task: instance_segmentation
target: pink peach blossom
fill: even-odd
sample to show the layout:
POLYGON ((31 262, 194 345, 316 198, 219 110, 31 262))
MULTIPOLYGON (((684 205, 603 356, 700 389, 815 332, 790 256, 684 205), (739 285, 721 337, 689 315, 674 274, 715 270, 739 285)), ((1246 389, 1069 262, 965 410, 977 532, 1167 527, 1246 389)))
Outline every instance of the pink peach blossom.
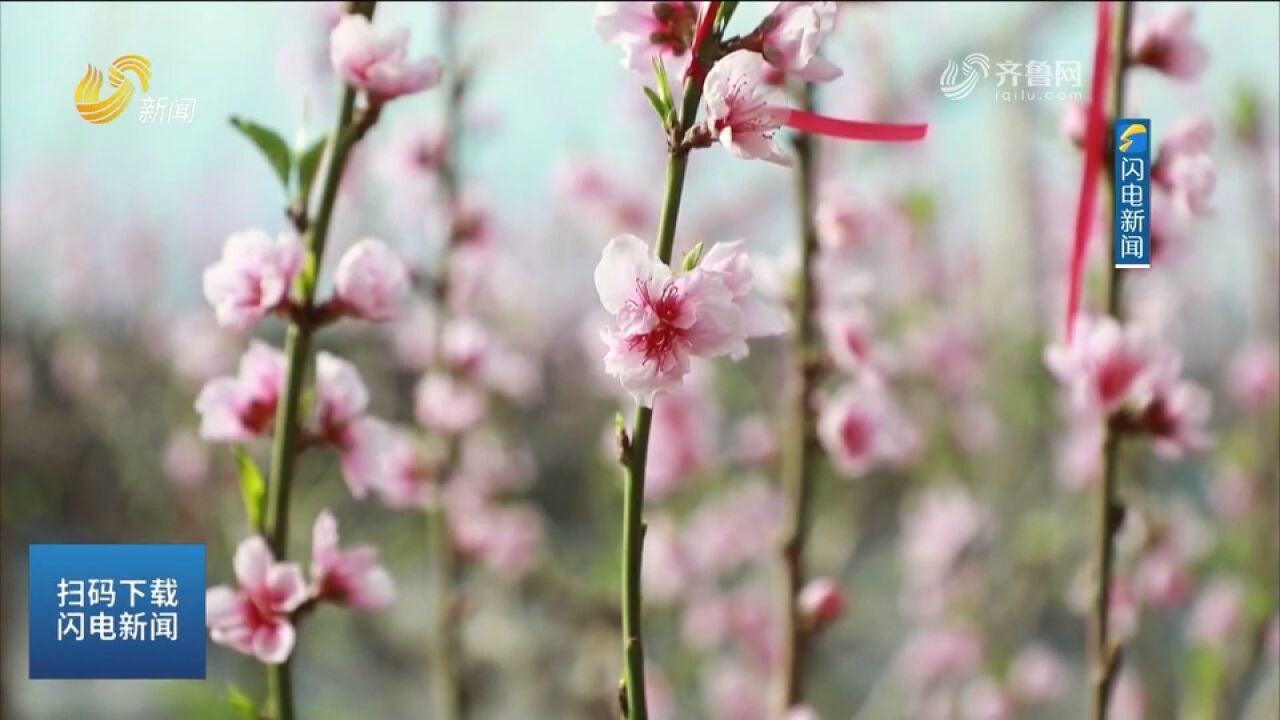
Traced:
POLYGON ((1122 326, 1110 317, 1093 318, 1081 316, 1078 321, 1072 343, 1052 345, 1045 353, 1046 365, 1069 388, 1074 403, 1080 409, 1109 414, 1119 409, 1125 402, 1143 391, 1155 368, 1158 349, 1157 342, 1137 326, 1122 326))
POLYGON ((1200 75, 1208 64, 1208 50, 1191 34, 1194 17, 1193 10, 1185 5, 1171 8, 1149 19, 1139 19, 1131 36, 1129 51, 1132 62, 1151 67, 1178 79, 1190 80, 1200 75))
POLYGON ((743 330, 747 338, 758 338, 782 334, 790 329, 790 320, 788 312, 782 304, 767 298, 753 288, 754 270, 742 240, 714 244, 701 258, 698 269, 722 280, 733 296, 734 301, 741 310, 743 330))
POLYGON ((806 82, 826 82, 840 77, 842 73, 839 67, 817 54, 819 47, 828 34, 834 29, 837 13, 836 2, 780 1, 763 22, 762 53, 765 60, 779 70, 806 82))
POLYGON ((335 70, 344 81, 381 101, 419 92, 435 86, 441 80, 442 68, 436 60, 428 58, 411 61, 406 58, 409 37, 407 29, 401 28, 390 30, 376 29, 368 18, 358 14, 344 15, 330 35, 330 58, 335 70))
POLYGON ((760 159, 790 167, 792 160, 779 148, 772 136, 782 127, 789 111, 785 94, 779 87, 764 83, 765 61, 755 52, 741 50, 732 53, 716 63, 706 77, 703 98, 707 127, 718 141, 735 156, 745 159, 760 159))
POLYGON ((290 286, 302 268, 303 250, 296 237, 290 234, 283 234, 273 241, 265 232, 255 229, 232 234, 224 245, 221 259, 203 272, 203 295, 214 309, 218 321, 222 326, 244 331, 286 302, 290 286))
POLYGON ((348 361, 326 351, 320 351, 316 357, 315 406, 318 425, 325 436, 337 439, 346 425, 366 412, 369 401, 368 391, 355 366, 348 361))
POLYGON ((337 521, 331 512, 326 509, 319 512, 313 528, 311 565, 312 593, 316 599, 365 611, 379 611, 391 605, 395 598, 395 585, 389 573, 377 563, 377 549, 369 544, 345 550, 338 549, 339 539, 337 521))
POLYGON ((241 359, 237 376, 215 378, 204 385, 195 402, 195 408, 201 417, 199 436, 207 441, 229 443, 244 442, 269 431, 275 418, 276 405, 284 384, 285 360, 283 353, 255 339, 241 359))
POLYGON ((651 72, 653 60, 669 56, 676 58, 682 63, 686 62, 699 16, 701 2, 660 1, 656 2, 598 2, 593 24, 596 33, 606 42, 618 45, 623 51, 623 66, 638 72, 651 72))
POLYGON ((242 653, 253 655, 266 664, 279 664, 288 659, 294 645, 295 633, 290 614, 309 597, 301 569, 296 563, 277 563, 264 538, 253 536, 242 541, 236 551, 234 561, 235 574, 240 586, 238 590, 225 586, 215 586, 206 592, 206 621, 212 641, 242 653))
POLYGON ((338 264, 335 276, 335 285, 337 297, 345 311, 361 319, 378 322, 393 319, 398 313, 401 305, 409 291, 409 276, 403 261, 384 243, 378 240, 367 238, 358 242, 345 252, 338 264))
POLYGON ((672 392, 682 384, 693 356, 712 358, 729 355, 737 359, 747 355, 746 334, 736 294, 719 274, 697 269, 674 277, 670 269, 654 257, 645 243, 632 235, 615 236, 606 247, 595 272, 595 284, 605 310, 612 315, 612 323, 600 333, 608 349, 605 359, 606 372, 618 378, 639 404, 651 407, 657 394, 672 392))
POLYGON ((899 465, 913 454, 919 442, 919 431, 902 415, 888 394, 882 382, 870 376, 865 376, 858 381, 847 384, 823 405, 818 423, 818 437, 839 472, 846 477, 857 478, 882 465, 899 465))

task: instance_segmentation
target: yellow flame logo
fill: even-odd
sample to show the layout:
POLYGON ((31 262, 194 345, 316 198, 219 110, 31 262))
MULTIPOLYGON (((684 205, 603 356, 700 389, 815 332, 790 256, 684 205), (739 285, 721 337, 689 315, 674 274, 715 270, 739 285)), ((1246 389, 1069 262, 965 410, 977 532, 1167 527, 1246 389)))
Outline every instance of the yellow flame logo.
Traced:
POLYGON ((1123 131, 1120 137, 1121 139, 1118 149, 1122 153, 1127 152, 1134 140, 1133 136, 1146 133, 1146 128, 1142 125, 1138 123, 1132 123, 1123 131))
POLYGON ((107 98, 100 100, 99 96, 103 83, 103 73, 91 64, 75 89, 75 103, 77 111, 86 121, 96 124, 105 124, 117 118, 129 104, 135 89, 133 84, 123 73, 130 72, 135 74, 143 92, 147 91, 151 74, 149 60, 139 55, 123 55, 113 60, 107 75, 107 82, 115 89, 107 98))

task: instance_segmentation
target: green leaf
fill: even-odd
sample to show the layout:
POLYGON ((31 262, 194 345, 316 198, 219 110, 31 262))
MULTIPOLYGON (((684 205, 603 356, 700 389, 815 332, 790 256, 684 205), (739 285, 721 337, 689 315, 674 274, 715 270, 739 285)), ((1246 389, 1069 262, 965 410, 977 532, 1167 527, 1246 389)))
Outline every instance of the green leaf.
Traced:
POLYGON ((665 68, 659 56, 655 56, 652 60, 659 88, 659 95, 665 112, 661 113, 664 126, 670 125, 670 117, 674 110, 674 102, 665 68))
POLYGON ((265 482, 259 468, 250 456, 241 447, 236 446, 234 450, 236 463, 240 481, 241 491, 246 513, 252 528, 259 533, 263 532, 263 519, 265 511, 265 482))
POLYGON ((681 267, 684 272, 689 272, 696 268, 701 258, 703 251, 703 243, 699 242, 684 255, 682 260, 681 267))
POLYGON ((305 202, 310 196, 310 192, 324 152, 327 141, 327 136, 319 139, 296 158, 297 184, 299 191, 299 195, 305 202))
POLYGON ((227 689, 227 701, 230 706, 239 716, 245 720, 257 720, 260 716, 254 702, 241 690, 233 684, 228 684, 227 689))
POLYGON ((646 86, 642 89, 658 116, 661 122, 665 127, 668 112, 659 96, 650 88, 646 86))
POLYGON ((287 192, 292 161, 292 154, 287 143, 278 133, 266 127, 234 115, 230 117, 230 124, 239 131, 256 146, 275 172, 283 187, 287 192))

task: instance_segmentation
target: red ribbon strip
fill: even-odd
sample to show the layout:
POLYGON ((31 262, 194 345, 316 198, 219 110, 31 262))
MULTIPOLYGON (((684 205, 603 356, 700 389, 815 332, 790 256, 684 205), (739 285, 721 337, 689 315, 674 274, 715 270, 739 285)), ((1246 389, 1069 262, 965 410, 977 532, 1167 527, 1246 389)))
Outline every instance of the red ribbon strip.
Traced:
POLYGON ((800 110, 791 109, 783 121, 784 125, 803 132, 845 139, 881 142, 909 142, 921 140, 927 135, 928 124, 907 124, 875 123, 843 120, 800 110))
POLYGON ((1084 165, 1075 220, 1074 239, 1070 261, 1068 297, 1066 312, 1066 341, 1071 342, 1078 312, 1089 234, 1094 216, 1099 168, 1103 150, 1103 135, 1105 123, 1105 92, 1110 52, 1111 15, 1109 1, 1103 0, 1098 4, 1096 42, 1084 141, 1084 165))
POLYGON ((713 0, 707 4, 705 11, 695 31, 690 50, 691 56, 689 65, 686 71, 686 78, 692 76, 700 80, 705 72, 698 60, 700 49, 709 34, 721 4, 720 0, 713 0))

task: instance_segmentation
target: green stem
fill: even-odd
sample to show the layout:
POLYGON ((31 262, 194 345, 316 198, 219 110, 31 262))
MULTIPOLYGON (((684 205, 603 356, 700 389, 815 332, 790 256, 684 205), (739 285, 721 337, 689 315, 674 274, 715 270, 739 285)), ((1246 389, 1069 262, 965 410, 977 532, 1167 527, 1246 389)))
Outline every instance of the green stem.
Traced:
MULTIPOLYGON (((457 580, 457 559, 450 534, 446 509, 441 504, 427 511, 428 551, 435 583, 431 634, 429 648, 429 683, 435 716, 439 720, 456 720, 464 715, 459 669, 455 584, 457 580)), ((436 326, 436 345, 440 345, 448 312, 449 274, 452 253, 463 238, 463 230, 455 220, 460 181, 459 174, 463 102, 467 87, 465 72, 458 59, 456 40, 461 8, 451 2, 441 5, 440 45, 442 62, 448 73, 442 154, 438 175, 447 212, 451 220, 432 294, 442 320, 436 326)), ((439 477, 448 478, 458 451, 456 436, 444 436, 448 459, 439 477)))
MULTIPOLYGON (((625 660, 624 685, 626 716, 629 720, 647 720, 647 708, 644 687, 644 656, 641 638, 641 586, 640 575, 645 524, 642 516, 647 455, 653 409, 641 406, 636 409, 631 433, 623 452, 624 490, 622 548, 624 566, 621 591, 623 648, 625 660)), ((665 264, 670 266, 688 159, 687 150, 673 149, 669 154, 663 199, 656 245, 656 257, 665 264)), ((690 127, 695 119, 701 95, 701 84, 694 79, 686 83, 679 127, 684 130, 690 127)))
MULTIPOLYGON (((1096 577, 1089 626, 1089 646, 1091 670, 1089 679, 1091 716, 1095 720, 1106 720, 1110 693, 1119 668, 1120 648, 1109 639, 1109 610, 1115 537, 1119 525, 1120 509, 1116 503, 1121 436, 1119 432, 1108 422, 1103 447, 1103 465, 1100 480, 1094 498, 1093 561, 1096 577)), ((1128 40, 1132 18, 1132 2, 1126 1, 1121 3, 1113 55, 1115 62, 1110 104, 1112 122, 1124 113, 1128 59, 1128 40)), ((1123 271, 1115 267, 1114 258, 1108 273, 1107 313, 1118 320, 1123 320, 1123 271)), ((1107 172, 1108 189, 1114 191, 1114 174, 1107 172)), ((1101 148, 1086 148, 1086 152, 1100 152, 1101 148)), ((1110 191, 1102 202, 1111 204, 1110 191)), ((1113 254, 1116 240, 1112 236, 1110 246, 1113 254)))
POLYGON ((460 716, 461 708, 455 658, 453 583, 455 572, 454 551, 450 541, 446 515, 443 509, 438 507, 428 511, 427 517, 429 540, 432 556, 436 587, 433 608, 433 641, 431 645, 431 687, 435 717, 441 720, 454 720, 460 716))
MULTIPOLYGON (((809 637, 797 603, 797 597, 806 580, 804 552, 812 502, 812 473, 818 454, 815 417, 809 402, 820 380, 820 367, 815 354, 816 334, 814 320, 815 305, 813 267, 817 252, 817 236, 813 220, 814 186, 816 175, 813 139, 804 133, 794 136, 796 163, 795 174, 801 250, 801 264, 796 303, 797 332, 794 339, 795 393, 791 400, 792 431, 787 440, 787 462, 781 479, 788 506, 780 548, 784 633, 777 693, 779 718, 803 700, 806 647, 809 637)), ((801 91, 801 107, 808 112, 814 109, 814 86, 806 82, 801 91)))
MULTIPOLYGON (((287 365, 285 386, 276 414, 268 489, 269 542, 276 559, 282 562, 288 554, 289 507, 292 483, 299 449, 300 414, 304 380, 311 361, 311 328, 294 321, 288 329, 284 351, 287 365)), ((325 151, 328 160, 320 202, 314 221, 307 224, 308 229, 304 237, 305 254, 304 268, 298 283, 299 303, 305 316, 313 308, 318 272, 343 171, 350 149, 359 138, 350 132, 353 121, 357 91, 349 86, 344 86, 339 113, 325 151)), ((294 710, 290 662, 268 666, 269 696, 273 720, 293 720, 294 710)), ((350 3, 347 11, 371 17, 373 2, 350 3)))

